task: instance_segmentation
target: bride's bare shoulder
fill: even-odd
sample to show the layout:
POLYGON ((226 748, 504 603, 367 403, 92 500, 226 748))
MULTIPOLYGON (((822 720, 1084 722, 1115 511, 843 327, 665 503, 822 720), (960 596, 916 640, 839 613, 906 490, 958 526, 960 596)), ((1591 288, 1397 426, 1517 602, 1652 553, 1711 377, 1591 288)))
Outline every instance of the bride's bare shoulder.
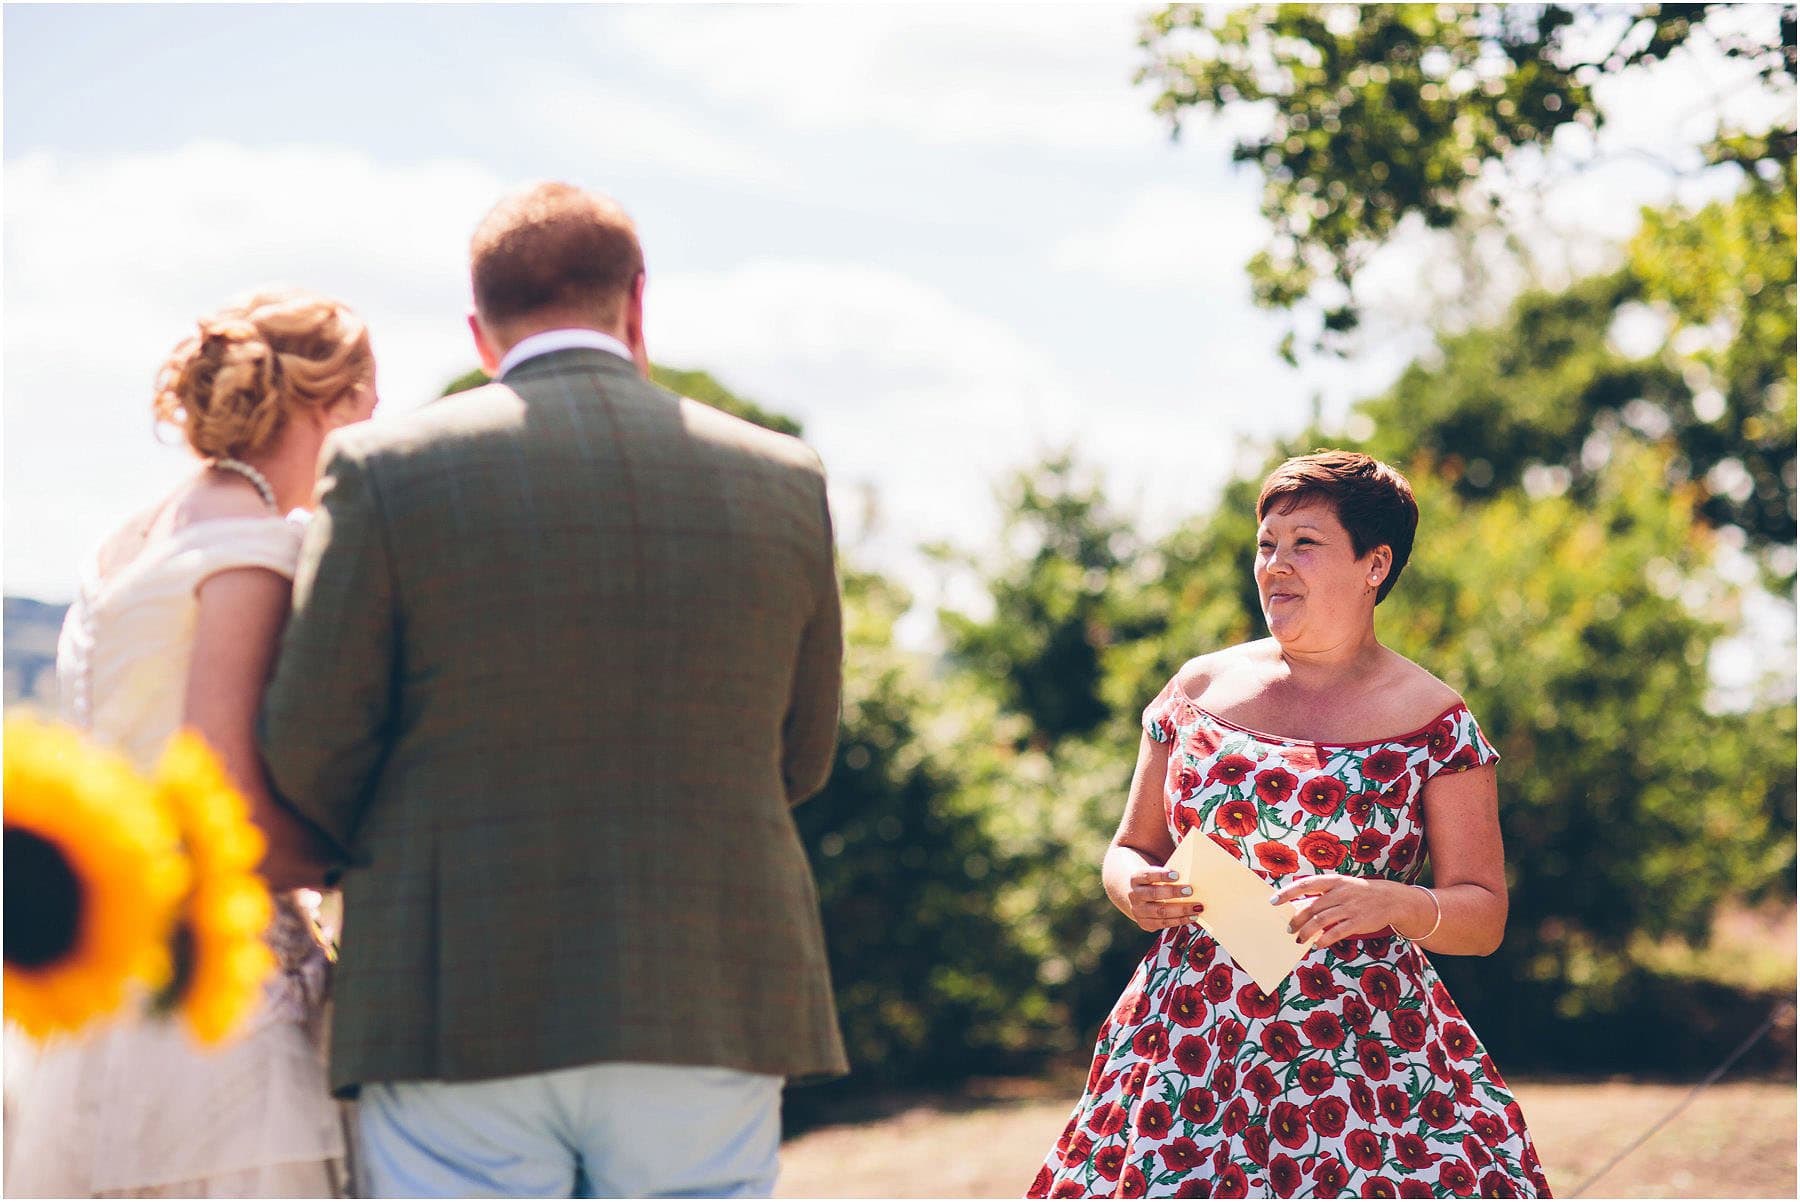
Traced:
POLYGON ((223 479, 217 478, 223 473, 210 473, 204 475, 176 497, 172 506, 170 532, 205 521, 232 518, 269 517, 268 506, 247 482, 235 477, 223 479))
POLYGON ((110 532, 102 541, 94 554, 93 562, 96 575, 100 580, 105 580, 135 559, 149 541, 172 498, 166 498, 134 514, 110 532))
POLYGON ((222 518, 269 517, 268 509, 252 488, 236 486, 242 482, 211 480, 203 474, 183 482, 165 497, 131 516, 104 538, 93 556, 94 576, 104 582, 137 559, 147 548, 197 523, 222 518))

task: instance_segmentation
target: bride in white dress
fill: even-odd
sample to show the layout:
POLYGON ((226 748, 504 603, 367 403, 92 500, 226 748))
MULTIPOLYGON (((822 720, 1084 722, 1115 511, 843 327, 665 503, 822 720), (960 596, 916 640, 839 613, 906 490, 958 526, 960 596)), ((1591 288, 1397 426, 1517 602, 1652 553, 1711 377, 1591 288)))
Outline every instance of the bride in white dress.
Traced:
POLYGON ((178 726, 194 726, 222 756, 269 840, 262 872, 276 892, 276 917, 267 935, 279 962, 258 1011, 233 1040, 214 1048, 199 1045, 180 1022, 122 1017, 91 1033, 44 1044, 18 1084, 9 1118, 4 1192, 9 1196, 321 1197, 343 1194, 345 1143, 339 1105, 328 1093, 323 1042, 327 959, 296 889, 319 881, 327 854, 313 831, 270 798, 254 747, 255 717, 287 610, 302 528, 284 515, 310 505, 321 444, 332 428, 369 417, 376 403, 373 358, 364 322, 345 306, 314 294, 262 292, 199 322, 199 332, 179 345, 158 376, 155 415, 180 430, 205 464, 171 495, 115 532, 87 565, 61 635, 58 671, 63 716, 149 767, 178 726))

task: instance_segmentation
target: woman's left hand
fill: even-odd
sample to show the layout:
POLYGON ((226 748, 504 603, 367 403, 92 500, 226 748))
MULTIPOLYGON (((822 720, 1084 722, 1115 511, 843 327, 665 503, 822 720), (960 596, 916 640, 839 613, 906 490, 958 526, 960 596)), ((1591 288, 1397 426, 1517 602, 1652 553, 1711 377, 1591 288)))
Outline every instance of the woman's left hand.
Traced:
POLYGON ((1408 888, 1391 881, 1327 873, 1305 877, 1287 884, 1274 894, 1271 904, 1293 903, 1309 897, 1315 899, 1297 909, 1289 927, 1300 943, 1317 946, 1352 938, 1376 935, 1389 927, 1399 915, 1396 892, 1408 888))

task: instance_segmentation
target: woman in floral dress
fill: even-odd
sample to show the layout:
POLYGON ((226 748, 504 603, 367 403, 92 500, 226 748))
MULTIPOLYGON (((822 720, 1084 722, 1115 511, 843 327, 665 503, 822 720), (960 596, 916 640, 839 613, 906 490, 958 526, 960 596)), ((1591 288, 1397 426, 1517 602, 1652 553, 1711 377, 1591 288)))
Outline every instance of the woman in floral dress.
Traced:
POLYGON ((1157 938, 1101 1031, 1083 1098, 1029 1191, 1029 1197, 1545 1197, 1550 1192, 1518 1105, 1424 953, 1489 954, 1502 941, 1507 905, 1492 749, 1458 695, 1432 675, 1377 642, 1372 614, 1398 579, 1412 547, 1418 509, 1401 474, 1363 455, 1327 451, 1283 463, 1261 489, 1255 577, 1270 638, 1190 660, 1151 703, 1126 813, 1104 861, 1103 883, 1114 904, 1157 938), (1315 946, 1269 995, 1197 924, 1200 910, 1162 867, 1179 839, 1196 826, 1271 884, 1272 904, 1293 903, 1296 937, 1315 946), (1429 853, 1432 887, 1416 884, 1429 853))

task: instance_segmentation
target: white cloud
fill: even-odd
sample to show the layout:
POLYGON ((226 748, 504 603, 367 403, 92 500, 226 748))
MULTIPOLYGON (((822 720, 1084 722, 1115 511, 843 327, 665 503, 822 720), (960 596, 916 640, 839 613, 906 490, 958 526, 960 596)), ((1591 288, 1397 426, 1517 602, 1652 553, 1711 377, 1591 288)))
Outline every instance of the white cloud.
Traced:
MULTIPOLYGON (((417 406, 473 361, 461 320, 467 297, 464 257, 468 230, 510 182, 462 162, 384 167, 357 153, 315 148, 264 150, 204 143, 167 154, 96 160, 35 154, 7 165, 5 382, 7 589, 51 598, 68 596, 78 558, 114 525, 191 469, 186 452, 151 439, 148 384, 164 355, 199 315, 253 285, 282 280, 342 296, 370 318, 382 375, 383 419, 417 406)), ((708 368, 742 391, 802 419, 833 470, 848 533, 855 535, 864 493, 879 494, 880 522, 864 541, 870 560, 888 566, 910 558, 914 587, 924 587, 912 549, 924 539, 958 536, 992 525, 991 481, 1077 434, 1076 394, 1052 358, 991 316, 972 311, 929 282, 866 265, 758 260, 715 273, 658 275, 649 291, 650 346, 660 361, 708 368)))
POLYGON ((877 130, 931 145, 965 144, 1094 150, 1140 148, 1163 136, 1163 128, 1131 81, 1138 64, 1137 33, 1140 8, 1106 4, 1020 5, 889 4, 836 6, 803 4, 789 7, 741 6, 596 9, 591 17, 595 41, 611 46, 622 40, 638 55, 719 100, 755 106, 794 129, 821 131, 877 130))
POLYGON ((1052 250, 1052 265, 1061 270, 1094 274, 1119 285, 1217 291, 1237 302, 1249 300, 1244 264, 1267 241, 1268 229, 1253 198, 1239 193, 1219 193, 1159 184, 1133 197, 1112 222, 1095 232, 1068 236, 1052 250))
MULTIPOLYGON (((755 260, 723 272, 653 278, 647 300, 647 336, 658 361, 712 368, 730 388, 800 419, 830 470, 840 532, 854 560, 896 575, 921 604, 900 635, 915 644, 930 637, 930 615, 939 604, 969 604, 916 549, 935 539, 982 553, 997 545, 999 511, 994 490, 1012 473, 1072 445, 1081 463, 1100 470, 1112 505, 1153 537, 1212 505, 1255 440, 1302 425, 1313 393, 1331 410, 1390 380, 1396 365, 1385 359, 1300 375, 1272 361, 1273 322, 1230 303, 1197 320, 1190 335, 1167 347, 1155 392, 1126 391, 1106 371, 1075 373, 1064 360, 995 316, 975 311, 931 282, 884 269, 843 263, 755 260), (870 529, 866 516, 872 494, 877 522, 870 529)), ((1110 334, 1103 316, 1092 329, 1097 345, 1106 345, 1110 334)))
POLYGON ((632 171, 667 171, 683 177, 723 180, 764 189, 787 190, 786 174, 776 168, 767 148, 756 148, 724 131, 690 105, 681 113, 634 92, 587 77, 534 74, 514 94, 519 130, 553 148, 558 157, 578 156, 611 175, 632 171))
POLYGON ((930 591, 930 575, 914 552, 918 543, 934 539, 981 540, 994 525, 993 482, 1077 434, 1080 400, 1056 361, 997 319, 971 310, 932 284, 885 269, 855 264, 758 259, 721 272, 667 275, 652 280, 646 300, 647 339, 658 361, 712 369, 731 388, 800 420, 830 469, 843 534, 868 560, 900 570, 915 590, 930 591))
POLYGON ((826 417, 849 409, 860 417, 877 408, 867 380, 835 379, 839 371, 866 371, 884 380, 881 388, 954 411, 964 398, 946 395, 939 386, 949 384, 958 392, 973 390, 1022 407, 1044 391, 1055 372, 1043 355, 997 320, 966 308, 937 287, 889 269, 852 263, 754 259, 726 272, 669 275, 653 280, 647 302, 659 338, 679 354, 750 365, 779 365, 804 377, 827 372, 833 385, 859 383, 845 395, 819 396, 826 417))
POLYGON ((35 154, 6 164, 5 426, 7 589, 53 598, 69 594, 78 557, 115 523, 168 488, 192 463, 184 451, 151 440, 150 382, 168 350, 191 330, 195 318, 251 287, 281 281, 342 297, 369 319, 380 369, 384 413, 414 408, 474 361, 461 320, 468 298, 464 254, 473 224, 509 183, 465 162, 383 166, 356 152, 308 147, 257 150, 206 142, 166 154, 93 159, 35 154))

